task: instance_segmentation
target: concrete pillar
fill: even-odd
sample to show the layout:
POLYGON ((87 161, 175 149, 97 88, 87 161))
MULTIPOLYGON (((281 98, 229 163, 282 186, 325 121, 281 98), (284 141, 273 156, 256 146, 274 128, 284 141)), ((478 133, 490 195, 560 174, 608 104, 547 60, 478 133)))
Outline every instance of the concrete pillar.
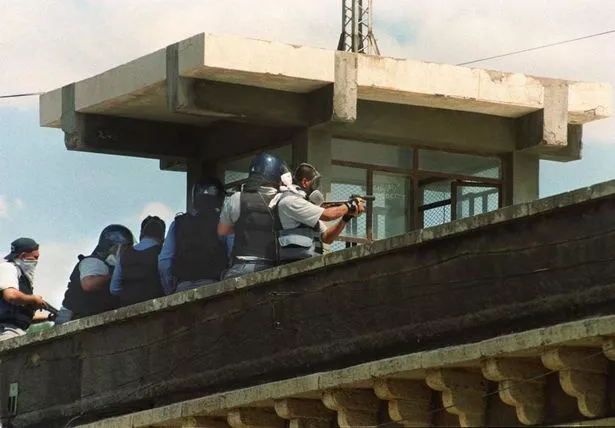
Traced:
POLYGON ((293 139, 293 169, 302 163, 310 163, 318 170, 322 177, 320 189, 326 199, 330 199, 331 195, 332 164, 331 145, 331 134, 323 130, 307 129, 297 133, 293 139))
POLYGON ((505 156, 503 160, 504 194, 503 205, 510 205, 517 204, 535 200, 539 198, 539 159, 536 154, 526 153, 516 151, 505 156))

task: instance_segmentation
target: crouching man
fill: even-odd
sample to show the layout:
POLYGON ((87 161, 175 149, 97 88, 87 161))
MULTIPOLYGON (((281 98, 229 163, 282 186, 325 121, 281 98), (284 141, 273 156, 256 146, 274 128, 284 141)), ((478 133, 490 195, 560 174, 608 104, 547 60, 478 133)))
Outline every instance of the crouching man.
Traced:
POLYGON ((39 256, 39 245, 33 240, 29 238, 20 238, 11 243, 11 251, 0 264, 0 341, 26 334, 27 328, 32 324, 52 320, 53 316, 48 313, 36 313, 36 309, 41 309, 45 306, 45 302, 41 296, 33 293, 33 279, 39 256))

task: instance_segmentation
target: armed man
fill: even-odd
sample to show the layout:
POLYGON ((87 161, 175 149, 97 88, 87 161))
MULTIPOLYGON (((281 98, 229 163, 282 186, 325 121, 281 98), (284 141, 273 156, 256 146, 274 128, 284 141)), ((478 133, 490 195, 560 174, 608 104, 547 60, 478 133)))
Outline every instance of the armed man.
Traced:
POLYGON ((110 293, 110 283, 114 268, 123 249, 134 244, 134 237, 129 229, 121 225, 113 224, 104 228, 100 235, 98 244, 91 255, 85 257, 82 255, 78 256, 79 261, 70 276, 68 287, 58 316, 54 322, 58 325, 73 320, 115 309, 119 306, 119 299, 110 293))
POLYGON ((222 274, 228 267, 229 263, 228 249, 226 239, 218 236, 217 228, 225 195, 224 187, 218 179, 210 178, 195 182, 192 191, 194 210, 189 213, 177 216, 169 228, 168 233, 159 257, 159 272, 165 294, 189 290, 200 286, 219 281, 222 274))
POLYGON ((32 238, 19 238, 11 243, 11 251, 0 264, 0 341, 26 334, 27 328, 32 324, 52 320, 53 316, 49 314, 34 313, 38 309, 44 309, 47 305, 41 296, 33 294, 34 274, 39 258, 39 246, 32 238))
POLYGON ((279 249, 280 263, 287 263, 312 257, 319 254, 317 247, 318 241, 327 244, 332 243, 340 234, 351 219, 360 216, 365 210, 364 201, 358 197, 326 208, 312 202, 310 198, 318 189, 320 182, 320 175, 313 165, 304 163, 297 168, 294 174, 294 185, 288 175, 282 178, 283 184, 281 188, 281 192, 272 202, 279 220, 279 249), (325 222, 337 220, 341 220, 331 227, 327 227, 325 222))
POLYGON ((223 236, 235 234, 234 241, 231 268, 223 275, 225 279, 263 270, 277 265, 279 261, 278 249, 276 241, 276 225, 275 216, 269 204, 278 192, 282 175, 290 172, 283 161, 274 155, 267 153, 260 153, 251 163, 249 169, 249 176, 241 191, 234 194, 229 198, 223 209, 218 227, 218 233, 223 236))

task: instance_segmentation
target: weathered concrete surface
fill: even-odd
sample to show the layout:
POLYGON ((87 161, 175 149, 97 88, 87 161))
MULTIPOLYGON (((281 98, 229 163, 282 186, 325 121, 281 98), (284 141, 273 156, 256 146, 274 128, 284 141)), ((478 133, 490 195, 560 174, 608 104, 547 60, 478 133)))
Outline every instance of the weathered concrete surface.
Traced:
POLYGON ((615 229, 615 181, 589 188, 363 246, 274 269, 80 320, 33 336, 0 343, 0 378, 4 389, 11 381, 20 383, 20 419, 48 426, 82 412, 94 417, 99 412, 126 411, 231 389, 402 354, 485 339, 503 334, 615 311, 615 241, 612 234, 615 229), (40 378, 48 379, 45 386, 40 385, 40 378))
MULTIPOLYGON (((571 349, 591 349, 597 356, 605 343, 603 339, 615 335, 615 316, 605 316, 507 335, 479 342, 421 352, 374 361, 333 371, 323 372, 202 397, 81 426, 85 428, 99 428, 113 426, 132 428, 164 424, 171 420, 179 420, 196 416, 218 418, 223 417, 228 411, 237 408, 273 406, 275 402, 290 397, 317 400, 324 391, 342 389, 349 391, 359 389, 364 391, 375 386, 383 379, 397 379, 423 381, 428 371, 451 367, 467 370, 475 370, 483 362, 494 358, 532 363, 548 350, 563 347, 571 349)), ((545 369, 545 377, 551 385, 547 388, 553 389, 547 397, 545 423, 560 426, 612 426, 613 418, 576 422, 584 418, 575 411, 575 402, 555 391, 557 384, 557 373, 548 373, 545 369), (557 404, 568 404, 571 408, 561 412, 557 404)), ((488 426, 521 426, 510 407, 503 406, 494 394, 490 394, 487 415, 488 426)), ((615 406, 609 404, 610 412, 615 411, 615 406)), ((585 363, 592 362, 590 357, 585 363)))
MULTIPOLYGON (((357 81, 359 99, 481 113, 509 117, 518 117, 544 107, 544 86, 551 80, 518 74, 406 60, 359 55, 357 81)), ((335 51, 331 51, 235 37, 199 34, 179 43, 179 75, 182 76, 306 94, 336 81, 335 51)), ((153 103, 152 95, 142 96, 147 89, 166 80, 166 55, 163 49, 94 77, 76 83, 76 110, 81 112, 113 114, 114 108, 126 101, 141 97, 142 105, 153 103)), ((611 106, 609 85, 580 82, 566 82, 570 94, 568 108, 572 123, 580 124, 610 115, 611 106)), ((61 106, 57 101, 57 92, 53 91, 41 97, 41 126, 59 126, 61 106)))

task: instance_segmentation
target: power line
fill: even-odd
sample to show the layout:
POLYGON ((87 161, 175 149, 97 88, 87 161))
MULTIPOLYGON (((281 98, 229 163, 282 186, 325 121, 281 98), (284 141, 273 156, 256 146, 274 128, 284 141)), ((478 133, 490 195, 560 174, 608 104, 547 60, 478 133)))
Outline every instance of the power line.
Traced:
MULTIPOLYGON (((565 44, 588 39, 606 35, 615 33, 615 29, 602 32, 556 42, 552 43, 505 53, 463 62, 457 64, 458 66, 462 66, 499 58, 515 55, 547 48, 565 44)), ((14 98, 35 96, 43 94, 45 92, 33 92, 29 93, 20 93, 16 94, 0 95, 0 99, 7 99, 14 98)))
POLYGON ((0 95, 0 99, 17 98, 22 97, 26 97, 35 96, 43 94, 43 92, 33 92, 31 93, 23 93, 4 95, 0 95))
POLYGON ((542 49, 556 46, 573 42, 587 39, 610 34, 615 33, 615 29, 610 30, 585 36, 575 38, 552 43, 534 47, 519 50, 506 53, 478 59, 459 63, 456 65, 462 66, 493 59, 505 57, 518 54, 542 49))

